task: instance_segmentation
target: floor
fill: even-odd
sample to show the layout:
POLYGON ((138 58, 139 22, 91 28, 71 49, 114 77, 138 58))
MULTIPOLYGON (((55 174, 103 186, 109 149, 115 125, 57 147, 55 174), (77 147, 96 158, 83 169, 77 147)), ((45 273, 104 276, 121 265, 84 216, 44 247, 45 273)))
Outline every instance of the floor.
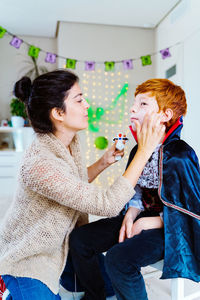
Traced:
MULTIPOLYGON (((171 300, 170 291, 170 286, 171 280, 160 280, 159 277, 161 273, 154 278, 149 278, 145 280, 148 295, 148 299, 151 300, 171 300)), ((80 300, 83 295, 83 293, 73 293, 73 294, 68 292, 61 287, 60 293, 62 300, 80 300)), ((185 280, 185 296, 186 296, 192 293, 198 292, 200 289, 200 283, 198 284, 188 280, 185 280)), ((107 298, 107 300, 116 300, 116 296, 111 297, 107 298)), ((148 269, 148 272, 151 271, 151 268, 145 268, 144 274, 148 269)), ((197 297, 196 300, 200 300, 200 297, 197 297)))

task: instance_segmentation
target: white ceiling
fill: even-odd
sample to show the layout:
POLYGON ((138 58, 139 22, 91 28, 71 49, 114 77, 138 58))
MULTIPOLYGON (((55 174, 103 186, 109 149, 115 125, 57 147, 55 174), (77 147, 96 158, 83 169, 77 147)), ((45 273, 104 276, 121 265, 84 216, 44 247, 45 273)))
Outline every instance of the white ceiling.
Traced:
POLYGON ((182 0, 56 0, 0 0, 0 26, 4 27, 10 32, 17 35, 27 35, 51 37, 56 37, 56 30, 58 21, 101 24, 140 27, 153 28, 182 0))

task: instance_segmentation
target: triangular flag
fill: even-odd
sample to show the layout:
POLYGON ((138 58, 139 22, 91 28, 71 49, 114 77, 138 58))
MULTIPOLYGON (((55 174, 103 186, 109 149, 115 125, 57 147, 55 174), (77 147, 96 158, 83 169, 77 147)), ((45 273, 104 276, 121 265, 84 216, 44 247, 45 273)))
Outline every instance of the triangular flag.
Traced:
POLYGON ((149 65, 151 65, 152 64, 151 57, 150 55, 145 55, 147 56, 141 56, 142 65, 144 66, 149 65))
POLYGON ((40 48, 34 47, 36 46, 31 45, 29 48, 28 55, 35 58, 38 58, 39 52, 40 52, 40 48))
POLYGON ((67 57, 66 62, 66 68, 73 69, 77 68, 76 67, 76 60, 74 59, 68 59, 67 57))
POLYGON ((105 62, 105 71, 113 71, 115 66, 115 62, 111 61, 107 61, 109 62, 105 62))
POLYGON ((169 48, 165 48, 167 49, 160 50, 161 56, 162 54, 162 59, 167 59, 165 58, 171 57, 171 52, 170 54, 169 48))
POLYGON ((45 62, 53 64, 56 63, 56 54, 55 54, 48 52, 46 54, 45 62))
POLYGON ((10 45, 16 48, 17 49, 19 49, 23 41, 24 40, 19 39, 18 37, 14 36, 10 43, 10 45))
POLYGON ((95 62, 93 61, 86 61, 85 64, 85 71, 94 71, 95 69, 95 62))
POLYGON ((133 63, 131 59, 127 60, 123 60, 123 66, 125 70, 128 70, 133 69, 133 63))
POLYGON ((5 30, 4 28, 0 26, 0 38, 2 38, 6 32, 6 28, 5 30))

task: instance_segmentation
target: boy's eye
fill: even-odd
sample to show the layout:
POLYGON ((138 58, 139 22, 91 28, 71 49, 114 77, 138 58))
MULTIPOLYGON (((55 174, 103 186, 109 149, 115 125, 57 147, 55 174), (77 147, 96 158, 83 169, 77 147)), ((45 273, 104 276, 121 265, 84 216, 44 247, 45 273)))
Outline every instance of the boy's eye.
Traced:
POLYGON ((84 100, 82 98, 77 101, 79 103, 80 103, 84 100))
POLYGON ((141 105, 149 105, 145 102, 141 102, 141 105))

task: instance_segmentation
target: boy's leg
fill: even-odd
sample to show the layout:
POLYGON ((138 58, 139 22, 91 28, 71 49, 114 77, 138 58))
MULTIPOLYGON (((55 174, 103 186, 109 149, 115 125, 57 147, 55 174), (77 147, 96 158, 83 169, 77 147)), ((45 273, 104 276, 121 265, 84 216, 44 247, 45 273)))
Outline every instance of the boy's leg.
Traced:
POLYGON ((117 244, 108 251, 105 259, 106 269, 113 285, 114 290, 118 300, 147 300, 147 295, 143 278, 140 272, 141 267, 147 266, 156 262, 164 258, 164 229, 153 229, 149 230, 142 231, 139 235, 135 235, 133 238, 127 239, 122 243, 117 244))
POLYGON ((105 286, 99 264, 99 254, 105 252, 111 247, 118 242, 119 231, 123 220, 124 216, 121 215, 116 217, 103 219, 92 223, 87 224, 78 228, 74 229, 71 234, 69 240, 69 244, 71 256, 75 272, 77 275, 85 291, 85 295, 84 299, 90 300, 102 300, 106 299, 105 286))

